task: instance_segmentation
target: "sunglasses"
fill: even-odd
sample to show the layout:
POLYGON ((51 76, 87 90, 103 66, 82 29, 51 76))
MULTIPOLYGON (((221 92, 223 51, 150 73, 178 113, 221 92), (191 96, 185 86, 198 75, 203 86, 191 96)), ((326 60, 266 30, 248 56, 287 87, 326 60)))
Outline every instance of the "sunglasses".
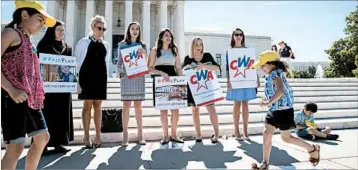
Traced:
POLYGON ((237 33, 233 35, 237 37, 238 36, 244 37, 243 36, 245 35, 243 33, 239 33, 241 34, 237 33))
POLYGON ((102 31, 103 29, 103 33, 104 32, 108 29, 100 27, 96 27, 98 31, 102 31))

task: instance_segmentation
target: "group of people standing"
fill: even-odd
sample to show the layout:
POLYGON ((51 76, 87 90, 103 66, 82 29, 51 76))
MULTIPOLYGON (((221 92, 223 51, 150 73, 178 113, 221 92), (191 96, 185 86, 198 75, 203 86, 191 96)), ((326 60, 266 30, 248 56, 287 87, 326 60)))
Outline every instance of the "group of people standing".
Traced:
MULTIPOLYGON (((107 100, 107 75, 106 60, 109 56, 109 44, 102 39, 107 27, 103 16, 95 16, 91 21, 91 33, 77 43, 74 50, 64 40, 65 24, 48 15, 43 5, 36 1, 15 1, 16 10, 13 15, 13 21, 7 25, 2 34, 1 60, 2 114, 2 129, 5 143, 7 144, 6 151, 1 163, 3 169, 15 169, 19 157, 24 147, 26 135, 33 138, 33 142, 28 152, 25 169, 36 169, 41 155, 47 152, 47 147, 53 146, 55 152, 68 152, 62 145, 67 145, 73 138, 73 129, 72 98, 70 93, 45 93, 40 74, 38 54, 43 53, 72 56, 77 57, 78 91, 78 99, 83 100, 82 120, 84 133, 83 142, 87 148, 97 148, 101 146, 101 138, 100 133, 102 114, 101 105, 103 100, 107 100), (45 35, 36 48, 31 44, 29 36, 37 34, 44 25, 48 27, 45 35), (92 107, 94 111, 94 120, 96 132, 94 144, 90 138, 89 132, 92 107)), ((147 60, 150 73, 153 77, 161 76, 167 79, 171 76, 182 76, 184 68, 205 69, 214 71, 222 69, 215 61, 210 53, 205 52, 203 39, 195 36, 190 45, 190 54, 181 62, 179 53, 171 30, 166 28, 160 31, 156 43, 147 56, 146 45, 141 39, 141 28, 139 23, 133 22, 128 25, 124 40, 119 43, 118 51, 119 57, 117 65, 121 87, 121 99, 123 103, 122 119, 123 123, 123 138, 122 145, 128 145, 128 127, 130 107, 134 105, 135 115, 137 123, 138 143, 144 145, 142 118, 142 103, 145 99, 145 80, 144 76, 131 79, 127 77, 120 50, 135 45, 142 45, 141 52, 147 60), (203 63, 212 63, 208 65, 203 63)), ((276 128, 280 128, 282 138, 287 142, 303 147, 310 152, 310 161, 316 165, 319 160, 319 146, 309 144, 291 135, 289 130, 293 125, 293 95, 284 74, 286 70, 274 51, 267 51, 260 54, 259 59, 253 66, 261 68, 267 75, 265 89, 266 99, 262 99, 261 106, 266 107, 270 106, 265 122, 262 169, 268 168, 272 134, 276 128)), ((226 99, 234 102, 233 112, 234 126, 234 133, 237 140, 249 140, 247 129, 249 117, 248 101, 256 98, 257 89, 253 88, 239 89, 232 89, 229 76, 227 82, 228 91, 226 99), (239 129, 239 120, 241 109, 243 114, 243 133, 239 129)), ((179 117, 179 110, 171 110, 171 133, 168 132, 168 110, 161 110, 160 115, 163 131, 163 139, 159 142, 164 145, 170 141, 182 143, 185 142, 177 136, 177 128, 179 117)), ((197 142, 202 142, 200 127, 199 110, 189 89, 188 94, 188 105, 192 110, 197 142)), ((214 131, 211 139, 212 143, 218 143, 219 131, 218 118, 215 105, 206 105, 214 131)), ((232 34, 229 48, 245 48, 245 35, 241 29, 234 29, 232 34)), ((257 85, 261 86, 258 78, 257 85)))

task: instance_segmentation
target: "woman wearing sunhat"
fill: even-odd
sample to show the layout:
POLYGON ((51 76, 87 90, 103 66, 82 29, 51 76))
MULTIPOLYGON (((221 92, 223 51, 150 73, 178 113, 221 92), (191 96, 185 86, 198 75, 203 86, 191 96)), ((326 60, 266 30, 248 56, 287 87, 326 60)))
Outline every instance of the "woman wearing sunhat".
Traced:
POLYGON ((45 7, 39 1, 22 1, 16 0, 15 5, 16 9, 13 14, 13 19, 4 29, 1 36, 1 68, 1 122, 4 141, 6 145, 6 150, 1 163, 2 169, 15 169, 17 164, 18 159, 22 152, 25 145, 25 136, 33 137, 34 141, 27 154, 25 169, 37 169, 38 164, 43 150, 49 139, 49 135, 47 131, 47 127, 41 110, 43 106, 44 94, 43 84, 40 76, 39 61, 36 50, 31 43, 29 37, 38 33, 43 26, 51 27, 55 25, 56 20, 46 13, 45 7))

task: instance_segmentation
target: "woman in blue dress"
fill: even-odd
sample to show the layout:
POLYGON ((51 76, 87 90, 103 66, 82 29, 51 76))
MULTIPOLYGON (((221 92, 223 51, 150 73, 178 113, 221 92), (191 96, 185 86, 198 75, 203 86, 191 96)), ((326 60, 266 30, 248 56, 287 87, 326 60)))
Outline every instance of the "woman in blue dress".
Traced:
MULTIPOLYGON (((234 101, 233 115, 234 125, 234 129, 235 139, 241 141, 245 139, 249 141, 248 132, 247 130, 248 126, 249 114, 248 101, 256 98, 257 88, 250 88, 232 89, 232 86, 230 81, 228 64, 226 64, 227 76, 227 94, 226 99, 229 101, 234 101), (240 110, 242 106, 243 128, 243 139, 242 137, 239 130, 240 110)), ((237 28, 232 33, 230 48, 246 48, 245 45, 245 37, 244 33, 241 29, 237 28)), ((228 53, 226 53, 226 63, 228 63, 228 53)), ((258 88, 260 84, 259 81, 259 77, 258 79, 258 88)))

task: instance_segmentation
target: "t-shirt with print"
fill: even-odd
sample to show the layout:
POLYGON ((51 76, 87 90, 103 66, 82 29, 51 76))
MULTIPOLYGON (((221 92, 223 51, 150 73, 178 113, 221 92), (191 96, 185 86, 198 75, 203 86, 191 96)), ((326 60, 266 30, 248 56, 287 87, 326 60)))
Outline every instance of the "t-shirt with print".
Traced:
POLYGON ((286 109, 293 108, 293 103, 294 101, 292 88, 289 85, 285 76, 285 73, 280 69, 275 69, 271 71, 271 73, 264 79, 266 80, 265 85, 265 93, 267 100, 270 100, 274 95, 278 89, 275 86, 275 81, 279 76, 282 80, 284 89, 284 93, 282 97, 270 106, 269 111, 271 113, 274 111, 278 110, 282 110, 286 109))
POLYGON ((280 50, 280 56, 284 58, 287 57, 285 58, 290 57, 290 52, 289 52, 291 49, 291 47, 287 46, 285 47, 284 48, 280 50))

